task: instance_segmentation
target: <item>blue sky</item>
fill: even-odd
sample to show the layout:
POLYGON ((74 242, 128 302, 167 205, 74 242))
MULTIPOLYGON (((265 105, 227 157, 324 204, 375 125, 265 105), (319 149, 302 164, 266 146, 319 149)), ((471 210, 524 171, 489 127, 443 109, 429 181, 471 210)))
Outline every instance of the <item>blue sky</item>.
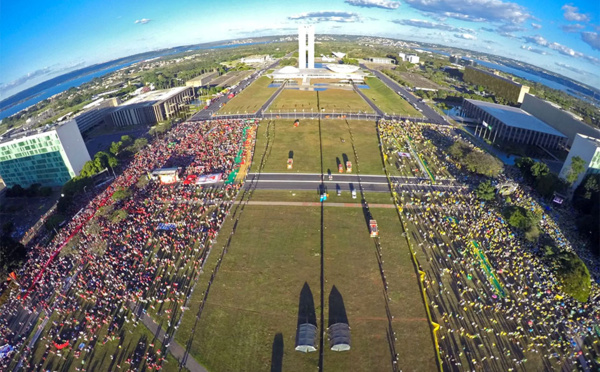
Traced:
POLYGON ((245 37, 294 33, 299 23, 316 23, 316 33, 353 34, 380 36, 409 40, 433 42, 496 54, 528 62, 570 77, 600 88, 600 2, 596 0, 569 2, 562 0, 520 0, 516 2, 501 0, 345 0, 313 1, 233 0, 220 2, 197 0, 193 1, 117 0, 73 0, 57 1, 31 0, 26 3, 8 0, 0 2, 0 99, 71 70, 125 56, 166 47, 245 37))

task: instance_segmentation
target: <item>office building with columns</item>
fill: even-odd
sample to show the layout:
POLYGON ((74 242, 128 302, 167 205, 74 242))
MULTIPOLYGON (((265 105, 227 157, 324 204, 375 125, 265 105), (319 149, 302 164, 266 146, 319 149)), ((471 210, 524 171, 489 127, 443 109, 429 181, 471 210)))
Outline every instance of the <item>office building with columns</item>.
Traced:
POLYGON ((525 145, 536 145, 548 149, 560 149, 565 147, 568 139, 564 134, 525 111, 519 108, 481 101, 469 99, 464 99, 462 106, 462 115, 476 120, 478 124, 475 130, 475 134, 493 142, 499 141, 517 143, 525 145))
POLYGON ((175 116, 188 104, 195 98, 194 87, 179 87, 165 90, 152 91, 134 98, 124 103, 117 109, 107 116, 107 122, 111 123, 115 126, 144 125, 153 124, 169 119, 175 116))
POLYGON ((314 25, 301 25, 298 29, 298 43, 299 47, 298 51, 299 55, 298 62, 299 62, 298 69, 315 69, 314 58, 314 48, 315 40, 314 25))

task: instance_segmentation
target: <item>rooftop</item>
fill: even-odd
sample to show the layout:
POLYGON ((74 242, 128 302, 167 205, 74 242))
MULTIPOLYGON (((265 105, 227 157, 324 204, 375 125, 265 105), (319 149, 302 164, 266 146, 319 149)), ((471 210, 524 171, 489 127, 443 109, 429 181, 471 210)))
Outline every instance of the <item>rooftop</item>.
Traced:
POLYGON ((193 78, 187 81, 188 82, 200 81, 201 80, 207 77, 216 73, 215 71, 210 71, 203 74, 193 78))
POLYGON ((467 69, 477 70, 475 71, 481 72, 493 77, 504 81, 513 85, 521 87, 523 85, 508 78, 493 73, 488 71, 477 68, 472 67, 467 65, 467 69))
POLYGON ((582 138, 590 142, 597 147, 600 147, 600 139, 599 139, 581 134, 582 133, 578 133, 577 136, 582 138))
POLYGON ((21 128, 14 131, 9 134, 5 133, 0 136, 0 144, 2 144, 18 140, 35 135, 48 132, 55 130, 72 121, 73 120, 69 120, 61 123, 48 124, 42 127, 37 128, 33 129, 23 130, 21 128))
POLYGON ((184 87, 178 87, 165 90, 157 90, 142 94, 127 101, 123 103, 120 107, 134 105, 142 107, 145 106, 151 106, 159 102, 166 100, 184 91, 191 88, 183 86, 184 87))
POLYGON ((465 100, 475 105, 508 126, 530 130, 536 131, 566 138, 566 136, 549 125, 523 110, 519 108, 481 101, 469 99, 465 100))

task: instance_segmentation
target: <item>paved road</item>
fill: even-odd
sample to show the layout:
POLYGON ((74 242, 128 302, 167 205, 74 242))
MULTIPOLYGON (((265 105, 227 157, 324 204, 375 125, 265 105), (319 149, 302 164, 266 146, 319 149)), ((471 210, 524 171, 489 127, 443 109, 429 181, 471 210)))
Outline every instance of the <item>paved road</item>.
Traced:
POLYGON ((422 113, 428 118, 430 122, 437 124, 444 125, 452 125, 446 121, 444 117, 443 117, 434 110, 414 96, 410 92, 400 85, 384 74, 376 70, 369 69, 365 65, 361 64, 360 67, 369 71, 381 80, 390 88, 395 92, 401 92, 404 99, 405 99, 410 103, 415 105, 422 110, 422 113))
MULTIPOLYGON (((331 181, 326 174, 323 183, 320 174, 294 173, 262 173, 259 175, 255 173, 250 173, 247 177, 245 185, 246 188, 254 187, 265 190, 305 190, 319 192, 322 182, 330 193, 339 190, 343 192, 350 192, 353 190, 359 190, 359 176, 355 174, 333 174, 331 181)), ((391 180, 399 190, 410 190, 427 187, 433 190, 442 191, 452 188, 456 188, 461 187, 454 180, 443 180, 438 184, 431 186, 425 183, 423 179, 412 177, 392 177, 391 180)), ((390 192, 390 187, 386 176, 380 175, 360 175, 360 182, 365 192, 390 192)))
MULTIPOLYGON (((213 113, 219 110, 221 103, 225 104, 231 100, 225 95, 221 96, 221 97, 214 99, 209 107, 198 112, 188 119, 188 121, 198 121, 211 119, 213 113)), ((240 82, 237 88, 229 91, 235 93, 236 96, 244 89, 254 82, 258 78, 266 71, 270 69, 274 68, 279 64, 279 59, 269 66, 253 73, 248 80, 240 82)), ((247 117, 257 117, 259 113, 251 115, 244 115, 247 117)))
POLYGON ((384 117, 386 116, 385 113, 372 102, 355 84, 352 84, 353 86, 354 91, 362 97, 370 106, 379 116, 384 117))

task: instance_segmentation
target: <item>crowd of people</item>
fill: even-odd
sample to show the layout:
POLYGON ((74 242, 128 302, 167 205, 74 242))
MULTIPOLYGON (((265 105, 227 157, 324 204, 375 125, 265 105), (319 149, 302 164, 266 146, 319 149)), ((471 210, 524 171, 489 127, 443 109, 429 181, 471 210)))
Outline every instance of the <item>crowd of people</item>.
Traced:
MULTIPOLYGON (((190 175, 220 174, 224 180, 239 167, 239 155, 246 150, 254 131, 250 130, 246 138, 244 129, 255 127, 254 121, 234 120, 215 120, 200 122, 185 122, 176 126, 162 138, 156 139, 135 155, 131 162, 113 182, 85 205, 56 235, 47 245, 39 244, 31 248, 29 260, 19 275, 20 293, 3 305, 2 313, 11 315, 0 320, 0 331, 3 338, 18 349, 24 339, 13 334, 9 328, 10 316, 16 316, 24 311, 34 312, 44 309, 46 316, 53 313, 48 332, 43 332, 36 348, 45 348, 42 360, 33 360, 27 346, 20 356, 26 368, 38 369, 54 360, 54 367, 74 355, 82 365, 89 361, 96 345, 118 340, 123 343, 122 327, 127 323, 139 321, 134 306, 149 314, 171 332, 175 329, 210 246, 230 208, 240 183, 186 184, 179 182, 164 185, 159 179, 148 182, 139 182, 154 170, 161 168, 178 168, 181 181, 190 175), (118 198, 112 197, 116 190, 129 190, 129 196, 118 198), (71 254, 60 254, 68 248, 71 254)), ((160 370, 165 350, 142 342, 146 347, 136 347, 134 355, 121 355, 121 343, 113 358, 122 362, 113 366, 113 370, 133 368, 138 359, 149 370, 160 370)))
MULTIPOLYGON (((455 166, 444 161, 444 157, 443 150, 424 137, 418 127, 425 125, 412 122, 403 122, 402 126, 397 125, 395 121, 379 121, 379 131, 388 163, 402 176, 423 178, 428 178, 427 169, 431 172, 433 177, 437 179, 447 179, 452 178, 451 170, 455 166)), ((425 132, 433 130, 436 126, 431 125, 425 132)))
MULTIPOLYGON (((483 203, 477 198, 473 190, 482 178, 460 171, 460 166, 442 152, 438 154, 437 165, 451 171, 453 176, 465 183, 469 188, 450 188, 446 191, 435 191, 430 187, 421 185, 420 190, 408 192, 400 190, 402 213, 409 230, 409 237, 426 275, 426 292, 435 319, 441 326, 438 334, 444 370, 544 370, 575 369, 594 370, 599 367, 600 337, 597 326, 600 322, 600 287, 593 281, 589 300, 585 304, 574 300, 562 291, 554 271, 542 260, 535 243, 526 241, 522 233, 510 227, 503 218, 499 209, 483 203)), ((519 188, 503 202, 534 210, 542 216, 540 228, 561 251, 576 251, 583 258, 594 278, 599 278, 598 263, 563 218, 569 217, 566 211, 554 212, 523 187, 519 188)), ((443 150, 460 138, 468 143, 468 139, 447 128, 435 128, 400 122, 386 124, 386 128, 395 126, 413 138, 423 138, 443 150)), ((519 173, 508 168, 497 182, 519 182, 519 173)))

